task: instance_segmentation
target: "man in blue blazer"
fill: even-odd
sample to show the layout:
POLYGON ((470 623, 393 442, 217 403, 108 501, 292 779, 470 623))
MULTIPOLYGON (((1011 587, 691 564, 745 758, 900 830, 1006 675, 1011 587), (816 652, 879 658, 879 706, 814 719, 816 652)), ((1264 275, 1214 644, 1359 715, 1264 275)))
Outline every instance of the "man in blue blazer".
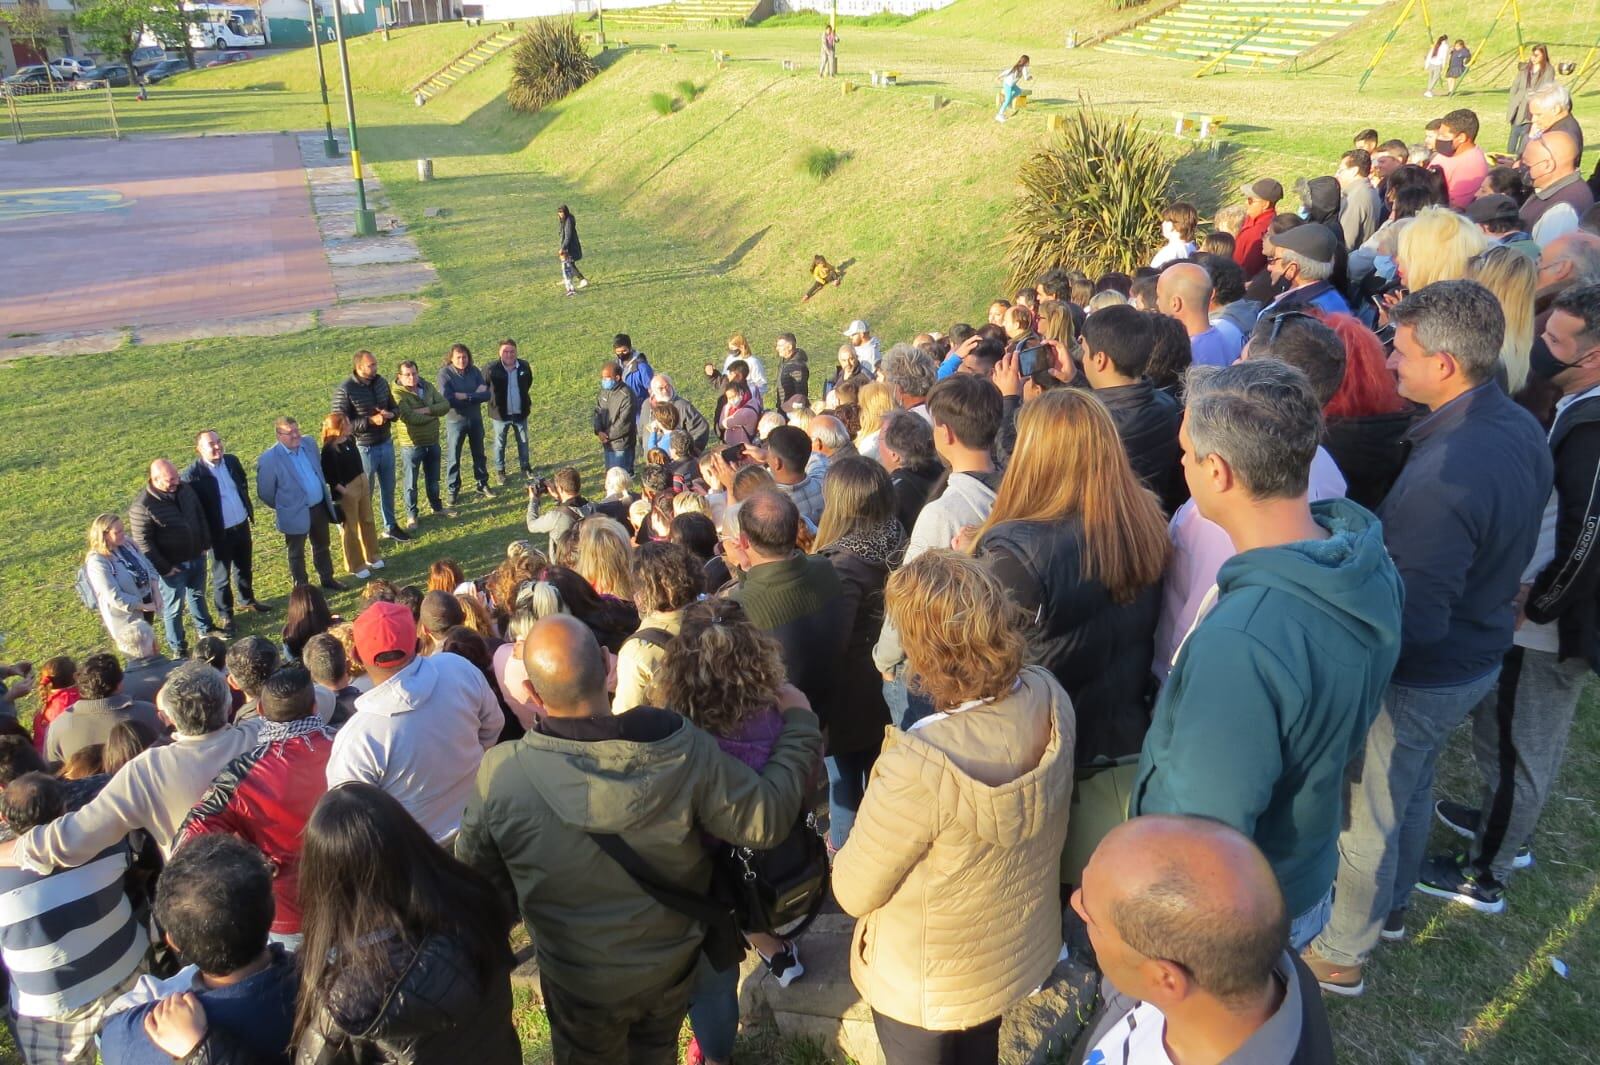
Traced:
POLYGON ((263 452, 256 462, 257 497, 274 511, 276 526, 285 536, 292 583, 309 583, 304 556, 307 538, 311 541, 313 561, 323 589, 343 590, 343 586, 333 578, 329 529, 332 504, 315 447, 303 438, 295 418, 284 416, 275 422, 277 444, 263 452))

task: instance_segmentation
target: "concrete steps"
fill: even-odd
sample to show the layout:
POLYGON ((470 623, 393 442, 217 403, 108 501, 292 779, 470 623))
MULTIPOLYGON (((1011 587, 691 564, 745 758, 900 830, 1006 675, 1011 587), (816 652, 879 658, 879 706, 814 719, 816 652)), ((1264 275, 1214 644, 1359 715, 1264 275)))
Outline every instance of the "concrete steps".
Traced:
POLYGON ((408 91, 417 106, 422 106, 429 100, 446 91, 462 78, 481 68, 501 52, 516 42, 519 36, 512 23, 504 28, 485 37, 441 68, 412 86, 408 91))
POLYGON ((608 28, 653 28, 683 26, 706 26, 720 24, 748 25, 757 20, 757 10, 761 5, 753 0, 674 0, 674 2, 647 7, 622 9, 606 12, 604 17, 608 28))
POLYGON ((1290 0, 1281 4, 1256 0, 1188 0, 1096 45, 1097 49, 1118 54, 1194 62, 1215 70, 1241 70, 1279 67, 1390 4, 1393 0, 1290 0))

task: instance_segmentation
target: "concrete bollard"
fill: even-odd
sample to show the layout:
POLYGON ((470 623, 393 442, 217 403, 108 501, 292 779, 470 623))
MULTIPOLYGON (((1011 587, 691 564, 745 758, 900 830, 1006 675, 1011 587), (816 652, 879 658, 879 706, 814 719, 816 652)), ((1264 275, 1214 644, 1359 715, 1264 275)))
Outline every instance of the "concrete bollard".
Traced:
POLYGON ((417 159, 417 174, 419 182, 428 182, 433 180, 433 163, 431 159, 417 159))

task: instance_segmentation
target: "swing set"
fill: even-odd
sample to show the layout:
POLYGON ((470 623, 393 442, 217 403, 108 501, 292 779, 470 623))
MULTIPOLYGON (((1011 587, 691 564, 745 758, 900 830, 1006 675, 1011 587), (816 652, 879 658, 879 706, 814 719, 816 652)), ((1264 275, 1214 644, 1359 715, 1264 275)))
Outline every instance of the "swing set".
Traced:
MULTIPOLYGON (((1358 93, 1362 90, 1396 36, 1418 8, 1430 43, 1435 40, 1436 36, 1426 0, 1407 0, 1395 22, 1360 77, 1357 88, 1358 93)), ((1528 56, 1529 46, 1525 38, 1519 0, 1503 0, 1478 47, 1472 54, 1474 59, 1483 54, 1500 22, 1509 13, 1517 38, 1515 61, 1522 62, 1528 56)), ((1600 38, 1597 38, 1581 62, 1573 69, 1567 87, 1575 96, 1600 70, 1600 38)), ((1469 65, 1461 80, 1466 81, 1478 64, 1469 65)))

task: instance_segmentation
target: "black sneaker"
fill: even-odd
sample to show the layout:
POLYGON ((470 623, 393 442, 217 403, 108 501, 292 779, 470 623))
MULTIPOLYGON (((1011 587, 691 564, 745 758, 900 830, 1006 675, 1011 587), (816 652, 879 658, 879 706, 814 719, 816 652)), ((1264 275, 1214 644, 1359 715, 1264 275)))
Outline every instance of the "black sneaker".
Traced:
POLYGON ((1456 902, 1483 913, 1498 914, 1505 909, 1504 886, 1486 872, 1466 864, 1462 857, 1442 856, 1429 857, 1424 863, 1416 889, 1426 894, 1456 902))
POLYGON ((783 949, 771 957, 760 955, 781 988, 786 988, 797 979, 804 975, 805 970, 800 958, 797 943, 787 940, 783 949))
MULTIPOLYGON (((1438 820, 1456 834, 1468 839, 1476 838, 1481 819, 1481 812, 1477 809, 1461 803, 1440 800, 1435 803, 1435 813, 1438 820)), ((1531 867, 1536 863, 1529 846, 1523 846, 1517 852, 1512 861, 1512 869, 1525 869, 1531 867)))
POLYGON ((403 530, 397 527, 391 526, 384 530, 383 537, 399 541, 408 541, 413 538, 403 530))
POLYGON ((1388 942, 1397 942, 1402 941, 1406 938, 1405 921, 1405 909, 1390 911, 1386 919, 1380 934, 1382 940, 1388 942))
POLYGON ((331 591, 345 591, 347 586, 333 579, 329 579, 321 581, 321 587, 331 591))
POLYGON ((487 482, 478 485, 476 490, 479 495, 488 498, 494 498, 495 494, 487 482))

